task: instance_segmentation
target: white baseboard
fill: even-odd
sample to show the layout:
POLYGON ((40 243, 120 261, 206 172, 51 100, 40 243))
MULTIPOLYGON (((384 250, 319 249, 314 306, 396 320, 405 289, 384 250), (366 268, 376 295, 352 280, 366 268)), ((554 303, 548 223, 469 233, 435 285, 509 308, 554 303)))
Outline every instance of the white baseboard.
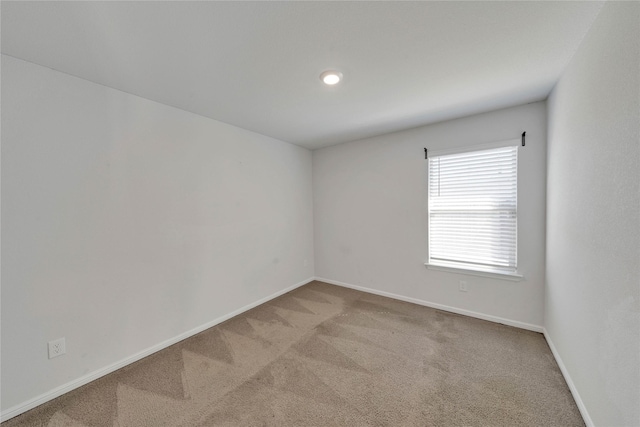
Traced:
POLYGON ((477 312, 467 310, 440 304, 414 298, 377 290, 361 286, 354 285, 334 280, 319 277, 315 277, 315 280, 361 291, 386 297, 416 304, 436 309, 450 312, 480 319, 502 324, 532 331, 537 332, 543 332, 543 327, 536 325, 477 312))
POLYGON ((137 361, 205 330, 233 317, 315 280, 316 279, 312 277, 247 305, 195 328, 148 348, 140 352, 67 383, 27 401, 14 406, 4 411, 0 415, 0 422, 3 422, 75 389, 137 361))
POLYGON ((549 346, 556 361, 573 397, 582 416, 585 423, 586 427, 594 427, 594 424, 580 395, 575 385, 572 380, 566 367, 555 346, 552 341, 546 328, 543 328, 543 334, 549 346))

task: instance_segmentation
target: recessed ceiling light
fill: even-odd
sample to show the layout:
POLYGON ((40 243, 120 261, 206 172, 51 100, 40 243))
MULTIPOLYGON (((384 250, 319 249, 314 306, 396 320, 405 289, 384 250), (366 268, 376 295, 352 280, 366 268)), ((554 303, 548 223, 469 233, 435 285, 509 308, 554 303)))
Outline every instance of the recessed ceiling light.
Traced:
POLYGON ((320 76, 320 78, 325 84, 330 85, 334 85, 340 82, 343 76, 339 71, 331 70, 330 70, 323 72, 320 76))

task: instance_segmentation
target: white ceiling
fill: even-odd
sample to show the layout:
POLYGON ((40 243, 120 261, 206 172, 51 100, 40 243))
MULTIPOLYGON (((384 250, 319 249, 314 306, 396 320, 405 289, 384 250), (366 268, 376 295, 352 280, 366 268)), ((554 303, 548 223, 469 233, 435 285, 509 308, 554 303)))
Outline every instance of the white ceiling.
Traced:
POLYGON ((101 84, 309 148, 323 146, 546 98, 601 8, 600 2, 149 2, 1 2, 2 52, 101 84), (318 78, 321 72, 332 67, 344 73, 344 81, 336 87, 325 87, 318 78))

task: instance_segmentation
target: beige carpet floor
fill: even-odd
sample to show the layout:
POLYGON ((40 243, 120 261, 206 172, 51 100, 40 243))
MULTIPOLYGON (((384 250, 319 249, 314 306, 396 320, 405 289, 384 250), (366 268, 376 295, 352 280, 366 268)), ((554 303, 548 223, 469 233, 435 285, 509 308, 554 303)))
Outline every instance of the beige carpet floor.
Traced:
POLYGON ((312 282, 155 354, 5 422, 2 427, 35 426, 467 426, 584 426, 579 412, 546 342, 541 334, 458 315, 318 282, 312 282))

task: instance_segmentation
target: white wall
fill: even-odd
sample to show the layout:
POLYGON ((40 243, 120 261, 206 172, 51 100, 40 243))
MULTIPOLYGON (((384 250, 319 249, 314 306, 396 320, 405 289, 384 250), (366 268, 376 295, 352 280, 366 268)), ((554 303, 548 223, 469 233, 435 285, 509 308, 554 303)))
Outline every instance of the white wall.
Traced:
POLYGON ((316 276, 367 288, 541 327, 543 319, 544 280, 546 139, 546 106, 544 102, 530 104, 325 148, 313 152, 314 212, 316 276), (518 238, 519 270, 525 277, 524 281, 516 282, 430 270, 424 266, 427 256, 426 171, 423 147, 434 149, 472 145, 518 138, 523 131, 527 131, 527 144, 519 152, 519 233, 518 238), (467 280, 469 289, 467 293, 458 292, 458 280, 467 280))
POLYGON ((599 426, 640 426, 640 116, 640 3, 607 2, 549 98, 549 110, 547 273, 545 324, 548 336, 555 347, 593 423, 599 426))
POLYGON ((48 391, 199 326, 313 276, 313 240, 311 151, 3 55, 2 62, 2 405, 3 411, 48 391), (67 355, 48 361, 46 342, 66 336, 67 355))

